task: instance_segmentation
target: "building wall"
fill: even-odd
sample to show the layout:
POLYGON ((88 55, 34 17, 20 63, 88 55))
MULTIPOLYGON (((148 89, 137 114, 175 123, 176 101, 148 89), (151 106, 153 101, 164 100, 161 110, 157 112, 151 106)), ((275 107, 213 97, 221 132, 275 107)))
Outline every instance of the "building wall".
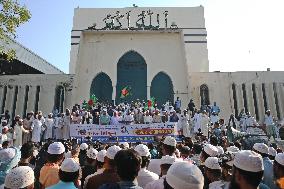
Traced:
MULTIPOLYGON (((79 103, 83 100, 89 98, 91 84, 96 75, 102 72, 106 73, 112 80, 113 91, 116 92, 117 74, 117 64, 120 58, 126 53, 131 50, 138 52, 145 59, 147 66, 147 98, 150 99, 150 88, 153 78, 161 71, 169 75, 173 83, 175 95, 180 97, 183 101, 188 98, 188 70, 185 58, 182 32, 178 31, 97 31, 86 31, 81 34, 81 39, 78 57, 76 64, 76 72, 75 87, 72 102, 79 103)), ((113 101, 116 95, 117 94, 113 93, 113 101)))
POLYGON ((0 113, 2 113, 6 110, 9 110, 10 114, 24 116, 25 112, 35 111, 36 104, 38 104, 38 110, 43 112, 45 116, 53 110, 56 96, 55 97, 56 86, 63 86, 65 89, 64 103, 64 107, 72 107, 71 100, 68 101, 70 93, 70 89, 72 89, 74 75, 65 75, 61 74, 57 75, 29 74, 19 75, 0 76, 0 113), (38 102, 37 99, 37 90, 38 92, 38 102), (28 91, 25 89, 28 88, 28 91))
POLYGON ((205 84, 208 86, 209 90, 210 103, 216 102, 220 107, 222 109, 221 113, 221 117, 228 119, 231 113, 235 113, 232 85, 235 84, 236 88, 238 112, 244 107, 244 103, 246 98, 248 110, 254 117, 258 113, 260 121, 263 121, 265 111, 264 102, 265 97, 268 104, 267 109, 270 109, 273 116, 277 117, 278 114, 280 119, 283 119, 284 101, 284 81, 283 72, 226 72, 222 73, 214 72, 210 72, 208 73, 190 73, 190 79, 189 83, 191 90, 190 96, 193 98, 198 108, 200 105, 200 85, 205 84), (255 108, 253 95, 253 91, 252 87, 253 83, 255 86, 255 90, 257 105, 257 109, 255 108), (265 96, 263 94, 262 85, 264 85, 265 96), (244 98, 243 92, 245 88, 246 95, 244 98))
MULTIPOLYGON (((168 26, 169 28, 173 21, 183 32, 183 42, 185 47, 186 61, 188 68, 193 72, 208 72, 209 70, 207 43, 206 38, 207 34, 205 26, 204 11, 204 7, 201 6, 197 7, 143 7, 111 8, 76 8, 74 11, 73 22, 73 26, 71 34, 71 44, 69 73, 72 74, 76 73, 76 65, 79 52, 79 46, 81 39, 80 37, 82 32, 95 23, 97 29, 102 29, 105 25, 103 20, 107 14, 115 15, 116 11, 120 11, 120 13, 125 15, 126 12, 131 11, 130 16, 130 26, 134 28, 139 14, 143 11, 148 11, 149 9, 154 13, 152 16, 152 25, 157 26, 157 21, 156 14, 160 14, 160 28, 165 28, 164 11, 168 11, 168 26)), ((127 21, 126 16, 121 20, 122 28, 127 28, 127 21)), ((145 25, 149 25, 149 17, 145 17, 145 25)))

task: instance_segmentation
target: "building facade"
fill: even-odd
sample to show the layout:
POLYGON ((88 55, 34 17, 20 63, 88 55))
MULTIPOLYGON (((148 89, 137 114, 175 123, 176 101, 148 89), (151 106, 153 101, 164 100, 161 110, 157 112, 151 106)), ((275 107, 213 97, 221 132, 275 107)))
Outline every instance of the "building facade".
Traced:
MULTIPOLYGON (((14 114, 24 115, 28 111, 34 111, 41 110, 46 114, 55 109, 62 111, 66 108, 71 108, 75 103, 81 104, 83 100, 88 100, 91 94, 95 94, 99 101, 117 104, 121 102, 130 102, 137 99, 146 100, 155 97, 159 105, 169 101, 173 102, 179 96, 182 102, 182 108, 186 108, 190 99, 194 99, 197 108, 203 105, 209 105, 215 102, 221 107, 221 117, 228 119, 231 113, 238 115, 243 107, 259 120, 263 119, 265 110, 270 109, 276 118, 283 119, 284 109, 284 72, 272 72, 268 71, 262 72, 209 72, 209 68, 204 11, 204 7, 179 8, 134 7, 114 9, 86 8, 78 8, 74 9, 73 26, 71 33, 71 45, 69 71, 69 75, 61 73, 55 70, 43 71, 49 64, 44 65, 40 74, 11 76, 4 75, 0 76, 0 102, 1 114, 7 109, 14 114), (126 88, 129 95, 122 95, 126 88)), ((31 66, 37 70, 36 66, 31 66)))

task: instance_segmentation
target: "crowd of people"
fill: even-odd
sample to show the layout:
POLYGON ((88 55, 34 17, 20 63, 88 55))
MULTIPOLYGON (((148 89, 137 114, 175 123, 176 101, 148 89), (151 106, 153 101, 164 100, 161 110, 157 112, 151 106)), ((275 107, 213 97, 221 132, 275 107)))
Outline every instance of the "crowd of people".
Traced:
POLYGON ((67 109, 65 113, 51 113, 45 118, 42 112, 29 112, 23 120, 18 116, 11 120, 8 110, 1 118, 0 151, 0 188, 12 189, 16 188, 39 189, 75 188, 90 189, 94 188, 107 189, 138 189, 142 188, 149 189, 185 189, 189 188, 198 189, 204 188, 215 189, 227 188, 234 189, 266 188, 277 189, 284 189, 284 154, 278 146, 270 141, 259 143, 254 143, 251 149, 246 149, 239 140, 231 141, 227 139, 226 132, 230 126, 238 131, 246 131, 248 127, 261 127, 269 137, 277 137, 273 116, 267 110, 264 122, 259 124, 248 112, 241 111, 241 115, 236 118, 233 114, 227 122, 219 116, 221 111, 215 102, 213 106, 202 107, 197 111, 192 99, 185 110, 181 111, 181 102, 178 98, 173 106, 168 102, 160 108, 155 104, 147 107, 144 102, 133 102, 129 104, 123 103, 116 106, 98 104, 90 110, 84 109, 76 104, 71 110, 67 109), (89 139, 86 143, 70 136, 70 124, 92 124, 103 125, 167 123, 165 122, 177 122, 178 137, 182 138, 179 143, 173 136, 163 136, 155 137, 155 141, 148 143, 138 142, 132 143, 113 141, 109 144, 89 139))

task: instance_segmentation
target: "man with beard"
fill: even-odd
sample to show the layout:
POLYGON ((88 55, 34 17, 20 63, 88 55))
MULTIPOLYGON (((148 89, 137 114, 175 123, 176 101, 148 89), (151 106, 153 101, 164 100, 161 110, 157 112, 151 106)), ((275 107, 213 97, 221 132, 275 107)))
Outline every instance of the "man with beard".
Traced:
POLYGON ((261 155, 260 155, 255 152, 248 150, 243 150, 236 154, 233 165, 233 173, 232 180, 230 184, 229 189, 267 189, 269 188, 265 185, 261 183, 263 175, 264 170, 263 161, 261 155))

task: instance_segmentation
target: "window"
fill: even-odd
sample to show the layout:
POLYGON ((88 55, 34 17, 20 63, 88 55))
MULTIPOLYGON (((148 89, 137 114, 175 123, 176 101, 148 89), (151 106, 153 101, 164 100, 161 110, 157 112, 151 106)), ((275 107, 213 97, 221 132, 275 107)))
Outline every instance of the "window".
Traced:
POLYGON ((39 100, 40 90, 40 86, 37 86, 36 88, 36 92, 35 105, 35 112, 36 112, 40 111, 38 109, 39 100))
POLYGON ((278 98, 277 89, 276 83, 273 83, 273 89, 275 102, 277 115, 278 121, 280 119, 280 115, 279 104, 278 98))
POLYGON ((262 88, 263 98, 265 111, 269 110, 268 109, 267 101, 266 94, 265 85, 266 84, 262 83, 262 88))
POLYGON ((29 90, 29 86, 27 86, 26 85, 25 90, 24 104, 23 113, 24 117, 26 117, 26 115, 27 111, 26 113, 27 108, 28 96, 29 90))
POLYGON ((7 86, 4 86, 3 97, 1 110, 1 114, 3 114, 5 110, 4 111, 5 105, 7 94, 7 86))
POLYGON ((14 96, 13 103, 12 114, 12 118, 16 117, 15 116, 15 113, 17 100, 18 96, 17 98, 18 92, 18 86, 15 87, 14 96))
POLYGON ((256 85, 254 84, 252 84, 252 91, 253 95, 254 107, 257 121, 258 119, 259 121, 259 116, 258 105, 256 91, 256 85))
POLYGON ((233 98, 234 103, 233 101, 234 104, 235 116, 236 117, 238 117, 238 104, 236 90, 236 86, 233 82, 232 86, 233 98))
POLYGON ((247 100, 246 85, 244 84, 242 84, 242 88, 243 96, 244 104, 245 112, 249 112, 248 107, 247 100))
POLYGON ((201 102, 201 106, 206 105, 210 105, 209 96, 209 90, 207 85, 206 84, 202 84, 200 87, 200 94, 201 102))

